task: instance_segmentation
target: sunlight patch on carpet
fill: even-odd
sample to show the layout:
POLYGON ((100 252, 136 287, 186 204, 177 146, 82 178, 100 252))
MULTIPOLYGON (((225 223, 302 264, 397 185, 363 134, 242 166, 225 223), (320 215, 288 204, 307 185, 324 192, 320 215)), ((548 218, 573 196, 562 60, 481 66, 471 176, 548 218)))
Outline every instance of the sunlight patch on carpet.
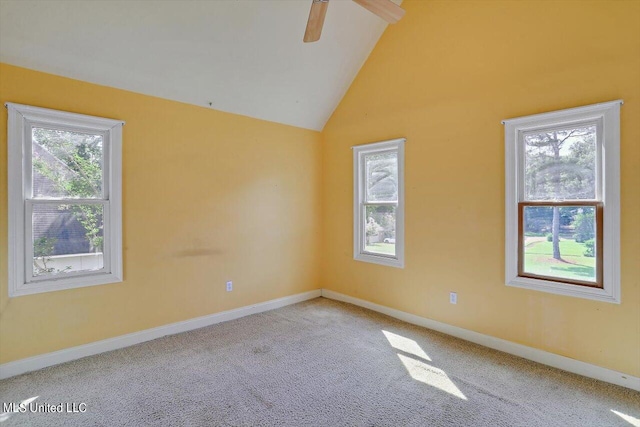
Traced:
POLYGON ((466 396, 462 393, 443 370, 434 367, 422 361, 423 360, 432 362, 432 360, 415 340, 384 330, 381 330, 392 347, 422 360, 412 358, 400 353, 396 353, 412 378, 416 380, 439 389, 464 400, 467 400, 466 396))
POLYGON ((467 400, 466 396, 460 391, 443 370, 431 366, 425 363, 400 354, 398 356, 412 378, 416 380, 437 388, 461 399, 467 400))
MULTIPOLYGON (((21 401, 21 402, 17 404, 13 411, 14 412, 6 412, 0 413, 0 422, 2 422, 7 421, 10 417, 16 413, 20 413, 19 412, 18 408, 23 407, 28 407, 29 404, 37 399, 40 396, 36 396, 29 398, 21 401)), ((5 404, 8 402, 4 402, 5 404)))
POLYGON ((419 345, 416 341, 410 339, 393 333, 388 331, 382 330, 383 333, 391 345, 393 347, 404 352, 421 358, 428 361, 431 361, 431 359, 424 351, 419 345))
POLYGON ((612 412, 635 427, 640 427, 640 418, 637 418, 612 409, 611 412, 612 412))

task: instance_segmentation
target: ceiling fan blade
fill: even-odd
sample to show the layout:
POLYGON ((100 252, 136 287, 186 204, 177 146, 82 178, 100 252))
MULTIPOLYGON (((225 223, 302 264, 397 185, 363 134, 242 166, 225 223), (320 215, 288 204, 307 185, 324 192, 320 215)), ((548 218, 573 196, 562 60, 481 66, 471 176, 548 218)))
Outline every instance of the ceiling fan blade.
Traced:
POLYGON ((391 24, 398 22, 405 14, 405 10, 390 0, 352 0, 355 2, 386 21, 391 24))
POLYGON ((313 0, 303 41, 305 42, 314 42, 319 40, 322 30, 328 5, 328 0, 313 0))

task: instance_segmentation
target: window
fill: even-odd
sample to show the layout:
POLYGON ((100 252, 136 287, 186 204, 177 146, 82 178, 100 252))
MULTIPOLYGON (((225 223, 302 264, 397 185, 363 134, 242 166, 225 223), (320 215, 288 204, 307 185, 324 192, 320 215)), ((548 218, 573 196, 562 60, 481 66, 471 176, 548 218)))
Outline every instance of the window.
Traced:
POLYGON ((121 139, 123 122, 29 106, 7 103, 8 116, 9 228, 9 297, 122 281, 121 192, 121 139))
POLYGON ((507 120, 503 122, 505 126, 506 170, 506 280, 508 285, 566 295, 616 303, 620 303, 619 218, 619 177, 620 101, 605 103, 507 120))
POLYGON ((404 264, 404 147, 405 138, 353 147, 354 165, 354 258, 358 260, 402 268, 404 264))

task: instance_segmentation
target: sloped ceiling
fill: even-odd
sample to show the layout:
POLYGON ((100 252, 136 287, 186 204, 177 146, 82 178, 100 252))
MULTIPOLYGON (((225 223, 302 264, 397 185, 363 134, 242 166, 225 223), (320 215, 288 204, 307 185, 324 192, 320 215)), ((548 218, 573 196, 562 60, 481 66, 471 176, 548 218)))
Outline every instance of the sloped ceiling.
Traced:
POLYGON ((350 0, 331 0, 320 42, 306 44, 302 42, 311 0, 235 0, 147 1, 0 0, 0 61, 15 65, 86 81, 308 129, 321 130, 386 27, 386 23, 350 0))

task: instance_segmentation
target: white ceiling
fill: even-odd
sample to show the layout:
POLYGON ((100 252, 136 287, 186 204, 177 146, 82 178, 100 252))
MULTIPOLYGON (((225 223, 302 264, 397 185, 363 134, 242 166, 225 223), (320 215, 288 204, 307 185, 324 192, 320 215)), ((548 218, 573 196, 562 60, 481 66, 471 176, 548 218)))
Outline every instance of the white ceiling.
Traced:
POLYGON ((203 0, 179 1, 101 0, 85 1, 63 0, 40 1, 26 0, 0 0, 0 61, 32 69, 192 104, 229 112, 315 130, 322 129, 386 27, 384 21, 349 0, 331 0, 320 42, 304 44, 302 40, 312 0, 203 0))

